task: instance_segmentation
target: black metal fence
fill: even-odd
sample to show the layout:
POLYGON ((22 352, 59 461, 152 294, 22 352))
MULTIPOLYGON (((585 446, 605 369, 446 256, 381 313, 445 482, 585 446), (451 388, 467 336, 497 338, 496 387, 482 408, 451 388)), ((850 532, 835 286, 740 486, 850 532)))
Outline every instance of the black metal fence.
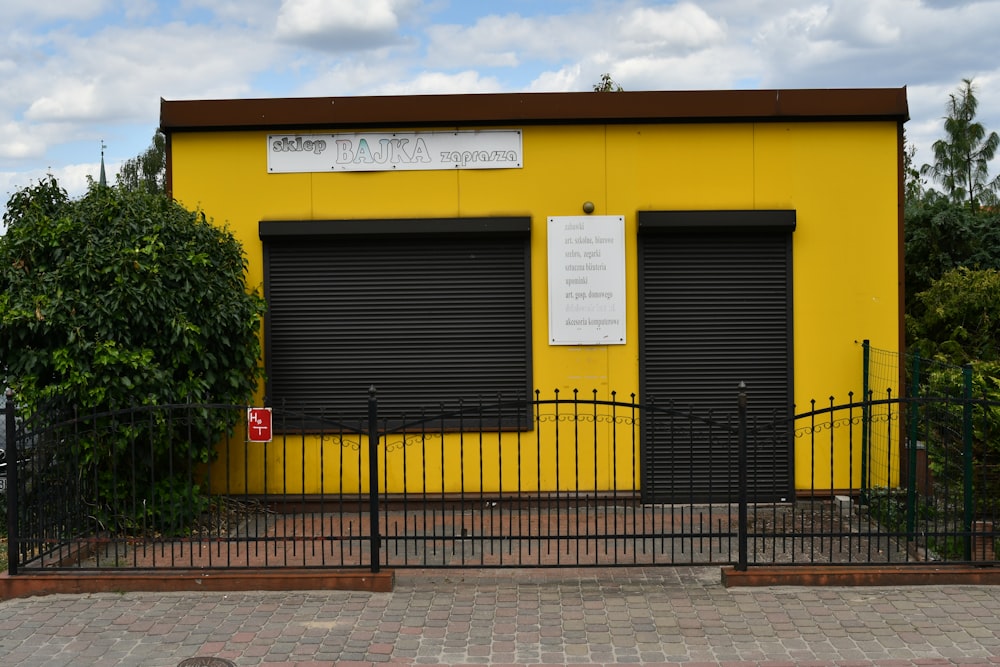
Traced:
POLYGON ((196 569, 277 567, 336 568, 519 567, 732 564, 740 568, 784 564, 956 563, 995 564, 1000 481, 992 471, 997 444, 982 440, 1000 405, 965 398, 913 399, 886 397, 818 405, 790 419, 774 420, 747 412, 753 395, 734 390, 731 414, 702 414, 675 404, 641 404, 631 397, 571 394, 483 401, 447 407, 416 417, 380 414, 373 392, 365 413, 350 421, 316 411, 273 408, 273 440, 258 443, 247 438, 247 406, 195 405, 144 406, 106 413, 20 416, 12 399, 6 406, 9 561, 10 574, 46 569, 196 569), (699 441, 701 459, 719 462, 717 492, 683 501, 684 489, 642 489, 644 453, 685 455, 685 435, 710 422, 711 441, 699 441), (773 455, 775 442, 788 442, 797 486, 782 500, 761 492, 750 472, 761 467, 760 452, 773 455), (727 483, 735 468, 738 485, 727 483), (672 502, 645 502, 663 496, 672 502))

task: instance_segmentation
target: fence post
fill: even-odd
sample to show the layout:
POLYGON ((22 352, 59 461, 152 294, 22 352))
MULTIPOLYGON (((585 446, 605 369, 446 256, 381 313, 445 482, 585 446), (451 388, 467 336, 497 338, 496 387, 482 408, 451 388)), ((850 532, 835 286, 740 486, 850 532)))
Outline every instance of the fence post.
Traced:
POLYGON ((903 404, 909 407, 909 428, 906 440, 907 448, 906 482, 907 500, 906 520, 907 540, 911 541, 915 540, 917 499, 916 494, 918 461, 917 463, 917 445, 919 434, 920 403, 921 359, 920 353, 916 353, 913 358, 912 381, 909 385, 907 393, 909 397, 918 400, 908 401, 903 404))
POLYGON ((748 567, 748 481, 749 477, 747 463, 748 459, 747 450, 747 399, 745 382, 741 381, 739 385, 738 402, 738 468, 739 474, 738 497, 738 561, 736 571, 746 571, 748 567))
POLYGON ((6 515, 8 542, 8 572, 12 577, 18 573, 19 552, 18 525, 17 521, 19 488, 17 462, 18 458, 16 432, 14 392, 8 387, 5 392, 5 406, 6 452, 5 450, 7 475, 6 498, 6 515))
POLYGON ((368 414, 369 448, 369 505, 371 560, 371 572, 377 574, 380 570, 380 526, 378 488, 378 446, 379 438, 377 421, 378 417, 376 390, 373 384, 369 389, 368 414))
POLYGON ((861 457, 860 504, 867 505, 870 488, 869 452, 870 448, 869 435, 869 426, 871 417, 870 390, 870 341, 866 339, 862 342, 863 354, 862 420, 861 439, 861 457))
POLYGON ((974 495, 973 482, 974 466, 973 458, 972 369, 971 364, 967 364, 962 367, 963 383, 963 484, 963 509, 964 557, 967 561, 972 559, 972 530, 974 514, 974 495))

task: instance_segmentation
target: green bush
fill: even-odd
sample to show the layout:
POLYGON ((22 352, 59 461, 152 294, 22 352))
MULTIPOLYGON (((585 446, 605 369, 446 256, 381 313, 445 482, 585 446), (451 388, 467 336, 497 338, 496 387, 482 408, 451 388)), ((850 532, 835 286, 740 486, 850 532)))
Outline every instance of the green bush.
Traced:
MULTIPOLYGON (((247 261, 241 246, 229 230, 211 223, 202 213, 190 211, 161 194, 92 184, 86 195, 73 201, 51 176, 11 196, 4 219, 8 230, 0 240, 0 358, 24 418, 43 415, 54 401, 86 415, 108 412, 136 405, 194 404, 247 404, 261 378, 259 333, 264 300, 245 286, 247 261)), ((190 469, 190 464, 211 460, 214 444, 238 412, 205 410, 179 432, 163 417, 125 425, 109 417, 76 440, 79 479, 95 495, 107 521, 124 530, 139 525, 173 525, 196 514, 202 505, 186 474, 164 479, 164 471, 190 469), (110 470, 136 470, 135 487, 128 492, 144 494, 145 507, 159 507, 158 516, 124 516, 111 504, 122 492, 110 470), (148 443, 140 451, 135 442, 148 443)))
POLYGON ((930 287, 917 295, 918 309, 907 317, 908 334, 911 340, 911 350, 928 360, 920 378, 918 393, 924 397, 962 399, 971 388, 973 433, 971 461, 966 462, 960 435, 963 421, 963 404, 958 400, 940 404, 934 414, 922 414, 921 419, 927 429, 929 465, 938 482, 961 485, 969 464, 976 473, 973 480, 979 512, 985 511, 1000 491, 1000 477, 983 473, 1000 468, 1000 271, 993 269, 976 270, 957 268, 946 272, 930 287), (967 390, 965 376, 967 372, 972 386, 967 390))

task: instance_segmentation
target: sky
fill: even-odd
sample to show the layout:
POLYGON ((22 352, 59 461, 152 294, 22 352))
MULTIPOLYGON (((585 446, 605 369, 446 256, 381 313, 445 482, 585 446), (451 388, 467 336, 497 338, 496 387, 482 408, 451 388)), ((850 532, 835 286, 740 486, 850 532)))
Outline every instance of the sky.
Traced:
MULTIPOLYGON (((608 72, 626 91, 906 87, 911 120, 906 124, 907 140, 916 147, 915 164, 933 162, 932 142, 943 137, 947 102, 967 77, 973 79, 979 103, 978 121, 1000 133, 1000 1, 924 0, 503 0, 69 0, 65 2, 3 0, 0 7, 0 192, 4 204, 12 194, 51 173, 72 197, 85 193, 88 177, 98 179, 102 148, 110 182, 123 162, 146 150, 158 125, 160 100, 412 94, 588 91, 608 72)), ((992 174, 1000 173, 1000 156, 991 165, 992 174)))

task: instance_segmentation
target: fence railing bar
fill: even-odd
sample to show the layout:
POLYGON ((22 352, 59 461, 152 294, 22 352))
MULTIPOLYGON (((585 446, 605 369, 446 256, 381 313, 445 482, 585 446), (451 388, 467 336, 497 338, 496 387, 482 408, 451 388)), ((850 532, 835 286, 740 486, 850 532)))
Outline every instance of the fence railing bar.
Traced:
MULTIPOLYGON (((718 408, 688 413, 671 403, 625 401, 575 391, 550 398, 471 400, 461 406, 399 419, 382 416, 372 394, 366 429, 329 430, 316 424, 346 424, 351 420, 297 417, 299 423, 286 422, 299 411, 280 409, 276 441, 239 445, 221 437, 217 458, 200 463, 188 447, 152 470, 146 467, 165 443, 195 439, 207 406, 141 406, 80 416, 38 429, 49 437, 8 473, 8 523, 12 569, 192 568, 273 567, 464 567, 729 564, 745 567, 778 563, 964 563, 996 560, 996 506, 983 494, 990 482, 970 461, 982 454, 973 435, 981 414, 1000 407, 973 397, 865 397, 837 405, 834 398, 794 416, 751 414, 737 393, 736 413, 718 408), (41 484, 42 479, 76 479, 59 466, 82 467, 70 457, 51 455, 59 442, 83 442, 111 422, 128 426, 126 456, 69 484, 41 484), (206 504, 206 526, 191 534, 166 497, 142 486, 176 478, 209 494, 254 501, 260 505, 232 524, 221 501, 206 504), (806 456, 806 487, 785 500, 771 497, 771 469, 785 465, 773 443, 784 442, 806 456), (700 491, 677 475, 657 475, 662 464, 692 467, 699 460, 713 463, 700 491), (915 422, 934 462, 915 465, 904 434, 915 422), (102 480, 111 480, 106 497, 85 498, 102 480), (918 471, 929 482, 917 488, 918 471), (19 472, 35 480, 27 486, 19 472)), ((8 446, 16 453, 21 435, 12 399, 6 419, 15 422, 8 446)), ((228 406, 234 416, 246 408, 228 406)))

